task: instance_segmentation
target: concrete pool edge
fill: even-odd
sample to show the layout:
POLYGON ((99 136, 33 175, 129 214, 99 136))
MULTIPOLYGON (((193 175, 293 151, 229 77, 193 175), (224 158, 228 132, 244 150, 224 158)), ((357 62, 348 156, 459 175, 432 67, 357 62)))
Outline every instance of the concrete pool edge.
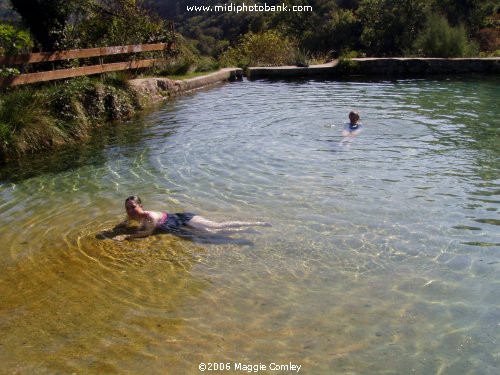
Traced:
POLYGON ((390 58, 357 58, 342 60, 337 60, 324 64, 305 67, 290 66, 268 67, 248 67, 247 72, 248 79, 277 78, 294 78, 321 77, 325 78, 346 77, 354 75, 369 76, 419 76, 451 74, 486 73, 500 73, 500 58, 496 57, 482 58, 412 58, 392 57, 390 58))
POLYGON ((175 96, 222 82, 238 80, 241 80, 243 76, 243 70, 239 68, 224 68, 215 72, 192 78, 180 80, 173 80, 168 78, 158 77, 132 79, 128 82, 131 88, 141 97, 143 105, 151 104, 170 97, 175 96))
MULTIPOLYGON (((482 58, 413 58, 391 57, 389 58, 357 58, 342 60, 337 59, 324 64, 312 65, 306 67, 290 66, 264 67, 248 67, 245 72, 248 79, 272 79, 320 77, 325 78, 334 78, 354 76, 370 76, 399 77, 479 73, 500 73, 500 58, 496 57, 482 58)), ((232 67, 221 69, 215 72, 188 79, 177 80, 161 77, 140 78, 130 80, 129 85, 139 96, 144 106, 175 96, 222 82, 238 80, 242 79, 244 72, 241 68, 232 67)))

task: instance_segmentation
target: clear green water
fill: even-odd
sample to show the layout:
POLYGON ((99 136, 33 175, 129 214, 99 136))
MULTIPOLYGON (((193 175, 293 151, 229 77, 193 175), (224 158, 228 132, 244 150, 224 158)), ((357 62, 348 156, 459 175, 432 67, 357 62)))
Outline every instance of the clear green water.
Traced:
POLYGON ((87 145, 47 157, 36 156, 16 166, 2 167, 0 187, 0 366, 2 373, 102 373, 197 374, 199 363, 222 362, 252 364, 297 363, 306 374, 436 374, 498 374, 500 350, 500 121, 498 76, 465 79, 333 82, 238 82, 174 99, 139 119, 102 130, 87 145), (97 236, 123 218, 123 200, 130 194, 140 194, 147 209, 190 210, 215 220, 271 220, 273 227, 225 238, 181 238, 166 234, 120 244, 97 236), (350 144, 340 146, 342 125, 352 107, 359 109, 366 130, 350 144))

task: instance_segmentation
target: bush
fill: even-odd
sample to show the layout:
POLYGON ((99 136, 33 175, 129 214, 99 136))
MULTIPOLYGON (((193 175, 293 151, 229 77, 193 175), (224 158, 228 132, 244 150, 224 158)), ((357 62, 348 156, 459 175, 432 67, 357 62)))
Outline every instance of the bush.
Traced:
POLYGON ((220 62, 222 66, 237 66, 241 67, 256 66, 277 66, 281 65, 294 64, 297 53, 297 46, 295 42, 275 31, 270 30, 265 32, 256 34, 251 32, 244 35, 236 47, 230 48, 221 55, 220 62))
POLYGON ((478 46, 468 40, 465 29, 462 25, 455 27, 451 27, 445 17, 438 15, 431 15, 425 28, 418 36, 414 44, 414 50, 420 55, 430 57, 458 57, 478 55, 478 46))
POLYGON ((315 33, 304 33, 304 41, 306 45, 315 47, 315 49, 332 53, 336 55, 343 49, 354 49, 359 47, 359 41, 362 30, 361 23, 358 17, 351 10, 339 9, 332 13, 322 27, 318 28, 315 33))
POLYGON ((396 56, 400 55, 410 46, 414 43, 417 31, 422 29, 426 21, 429 7, 431 2, 427 0, 365 0, 360 2, 360 5, 356 13, 360 20, 363 28, 360 39, 362 44, 369 55, 384 56, 396 56))
POLYGON ((197 60, 195 66, 196 64, 196 71, 199 72, 208 72, 216 70, 219 68, 219 64, 214 58, 205 56, 199 56, 197 60))
POLYGON ((157 76, 184 75, 192 72, 196 69, 196 65, 198 58, 191 45, 186 40, 179 36, 178 40, 176 54, 169 57, 151 69, 148 73, 157 76))
POLYGON ((29 33, 25 31, 17 29, 10 25, 0 24, 0 55, 13 55, 23 53, 29 53, 33 46, 33 42, 31 41, 29 33))
MULTIPOLYGON (((29 53, 33 47, 33 43, 28 32, 17 29, 10 25, 4 24, 0 24, 0 55, 14 55, 24 53, 29 53)), ((5 77, 16 75, 20 73, 19 69, 15 67, 0 67, 0 76, 5 77)))
POLYGON ((358 70, 359 64, 355 61, 351 59, 361 57, 361 54, 356 51, 344 50, 339 57, 339 61, 337 67, 338 72, 341 74, 352 74, 358 70))

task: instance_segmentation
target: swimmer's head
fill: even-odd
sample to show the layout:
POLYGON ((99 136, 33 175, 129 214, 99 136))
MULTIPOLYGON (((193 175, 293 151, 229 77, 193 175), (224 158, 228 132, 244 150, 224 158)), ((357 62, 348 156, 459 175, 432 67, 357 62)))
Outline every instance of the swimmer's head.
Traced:
POLYGON ((359 121, 360 117, 358 113, 359 112, 351 111, 349 114, 349 119, 351 124, 355 124, 359 121))
POLYGON ((125 201, 125 208, 127 212, 128 215, 132 217, 133 216, 137 213, 137 210, 141 211, 142 209, 142 204, 141 199, 137 196, 129 196, 125 201))

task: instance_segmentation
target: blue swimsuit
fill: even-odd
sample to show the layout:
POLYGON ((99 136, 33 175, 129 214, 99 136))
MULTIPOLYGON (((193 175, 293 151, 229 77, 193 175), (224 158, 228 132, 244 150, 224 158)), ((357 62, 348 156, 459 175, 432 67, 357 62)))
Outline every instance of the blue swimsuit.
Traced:
POLYGON ((360 124, 350 124, 349 122, 347 129, 345 130, 349 130, 347 131, 352 132, 357 131, 362 129, 362 125, 360 124))

